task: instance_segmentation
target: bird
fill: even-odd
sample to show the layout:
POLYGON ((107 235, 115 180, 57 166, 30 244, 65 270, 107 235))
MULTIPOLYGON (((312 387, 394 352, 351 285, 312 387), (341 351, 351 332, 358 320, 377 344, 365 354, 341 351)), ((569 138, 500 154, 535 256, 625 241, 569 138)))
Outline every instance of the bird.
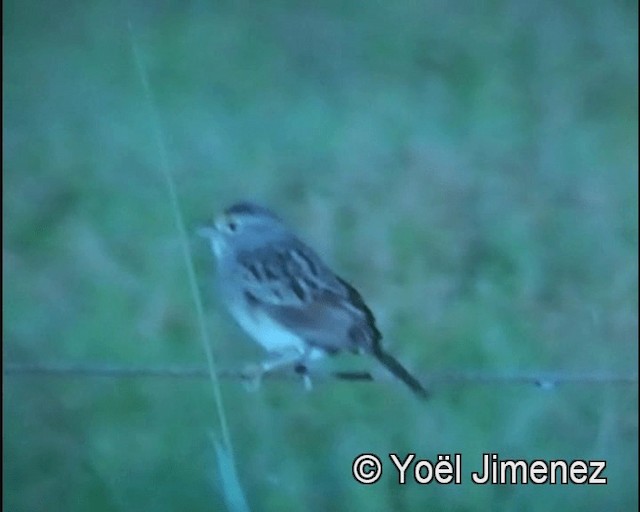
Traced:
POLYGON ((247 201, 240 201, 231 205, 215 218, 213 225, 205 225, 198 230, 198 234, 206 238, 216 259, 218 286, 222 301, 241 328, 272 356, 259 365, 260 375, 278 368, 289 366, 304 374, 309 362, 328 355, 334 355, 342 351, 368 354, 372 356, 420 398, 427 399, 429 394, 423 385, 396 359, 381 346, 382 336, 376 325, 375 317, 357 290, 345 280, 337 276, 312 248, 298 238, 282 219, 266 207, 247 201))

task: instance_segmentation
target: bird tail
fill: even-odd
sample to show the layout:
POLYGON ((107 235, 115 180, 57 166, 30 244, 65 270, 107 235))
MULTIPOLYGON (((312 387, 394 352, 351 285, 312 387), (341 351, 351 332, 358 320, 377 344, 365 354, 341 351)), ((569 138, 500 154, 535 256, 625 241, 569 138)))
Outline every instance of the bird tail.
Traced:
POLYGON ((373 354, 380 363, 389 371, 407 385, 420 399, 425 400, 429 398, 429 393, 415 377, 398 361, 392 356, 379 347, 373 350, 373 354))

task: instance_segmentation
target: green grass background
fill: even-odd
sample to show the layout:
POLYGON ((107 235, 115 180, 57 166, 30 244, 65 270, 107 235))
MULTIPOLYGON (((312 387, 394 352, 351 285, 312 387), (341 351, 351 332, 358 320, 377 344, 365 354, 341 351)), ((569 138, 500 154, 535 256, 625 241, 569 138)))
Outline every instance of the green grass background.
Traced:
MULTIPOLYGON (((638 358, 638 172, 637 1, 340 2, 12 1, 4 2, 3 117, 3 353, 5 362, 106 362, 125 365, 204 364, 193 300, 153 133, 161 129, 187 228, 218 367, 237 368, 264 355, 226 316, 212 291, 213 261, 206 244, 192 235, 197 225, 239 197, 271 205, 347 279, 360 289, 378 318, 388 349, 422 377, 444 371, 479 371, 491 374, 532 371, 636 373, 638 358), (130 19, 159 113, 155 121, 136 68, 126 21, 130 19)), ((236 454, 239 477, 252 510, 480 510, 636 510, 638 505, 638 395, 636 386, 578 384, 547 391, 519 385, 437 385, 432 402, 421 404, 396 383, 319 382, 310 394, 292 382, 267 382, 258 393, 247 393, 239 382, 224 380, 222 391, 236 454), (607 459, 607 486, 476 486, 467 477, 485 451, 507 458, 607 459), (462 453, 464 485, 398 486, 387 456, 391 452, 435 459, 438 453, 462 453), (351 477, 351 461, 362 452, 377 452, 388 464, 379 484, 359 486, 351 477)), ((206 380, 3 377, 3 505, 13 511, 224 510, 210 433, 220 436, 210 386, 206 380)), ((370 368, 367 358, 348 361, 350 368, 370 368)))

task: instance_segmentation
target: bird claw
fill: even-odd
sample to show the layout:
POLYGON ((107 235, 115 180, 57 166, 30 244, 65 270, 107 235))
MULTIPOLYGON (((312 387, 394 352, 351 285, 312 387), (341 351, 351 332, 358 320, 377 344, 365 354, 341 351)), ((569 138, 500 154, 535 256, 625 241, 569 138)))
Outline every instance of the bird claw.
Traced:
POLYGON ((264 368, 260 365, 252 363, 245 365, 241 375, 244 388, 250 392, 255 392, 259 390, 261 386, 263 376, 265 372, 264 368))
POLYGON ((308 370, 305 364, 301 363, 297 363, 294 368, 295 373, 301 376, 303 384, 305 391, 310 392, 313 387, 311 378, 308 373, 308 370))
POLYGON ((305 391, 308 392, 312 391, 313 387, 312 385, 312 381, 309 375, 305 373, 302 377, 305 391))

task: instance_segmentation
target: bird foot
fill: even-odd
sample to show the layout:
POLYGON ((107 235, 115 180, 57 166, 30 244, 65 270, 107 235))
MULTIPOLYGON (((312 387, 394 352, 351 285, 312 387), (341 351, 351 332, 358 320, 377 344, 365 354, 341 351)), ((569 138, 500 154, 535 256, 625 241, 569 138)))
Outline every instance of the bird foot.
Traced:
POLYGON ((261 386, 263 376, 265 371, 262 365, 251 363, 245 365, 241 375, 243 385, 246 390, 250 392, 255 392, 259 390, 261 386))
POLYGON ((309 392, 313 389, 311 377, 309 376, 308 369, 305 364, 301 363, 295 364, 294 370, 297 374, 301 376, 303 384, 305 391, 309 392))
MULTIPOLYGON (((254 363, 247 363, 244 367, 241 373, 241 377, 244 388, 250 392, 255 392, 259 390, 261 386, 263 377, 267 372, 272 371, 277 367, 269 363, 256 364, 254 363)), ((299 363, 294 366, 294 371, 302 380, 305 391, 310 392, 313 388, 312 381, 307 368, 303 363, 299 363)))

